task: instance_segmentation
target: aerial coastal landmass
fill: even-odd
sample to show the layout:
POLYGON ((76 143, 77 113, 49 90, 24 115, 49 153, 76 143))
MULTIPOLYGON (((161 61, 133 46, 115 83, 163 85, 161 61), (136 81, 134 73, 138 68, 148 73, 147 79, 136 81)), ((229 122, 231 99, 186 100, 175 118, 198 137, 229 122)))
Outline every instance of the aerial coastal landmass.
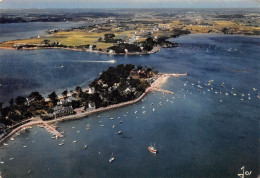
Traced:
POLYGON ((131 64, 126 64, 125 66, 121 64, 114 67, 109 67, 107 71, 103 71, 99 77, 89 84, 89 88, 83 90, 80 86, 75 87, 75 92, 66 90, 62 91, 62 96, 58 97, 55 92, 50 93, 47 99, 43 98, 41 94, 37 91, 33 92, 26 98, 22 96, 18 96, 15 100, 11 99, 8 106, 3 108, 1 102, 1 116, 0 120, 1 128, 0 132, 1 138, 0 143, 17 132, 29 126, 42 125, 53 134, 57 136, 62 137, 56 130, 46 126, 47 123, 54 123, 65 120, 78 118, 87 116, 91 114, 131 104, 141 100, 144 95, 151 91, 160 91, 166 93, 175 94, 172 92, 161 89, 162 84, 166 82, 169 76, 173 76, 178 77, 188 75, 186 74, 159 74, 158 71, 153 71, 152 68, 144 68, 141 66, 136 67, 131 64), (43 122, 49 120, 51 122, 43 122))
POLYGON ((132 12, 126 13, 122 12, 112 13, 84 12, 73 14, 74 13, 64 14, 50 11, 50 15, 43 15, 38 12, 33 11, 17 17, 8 14, 8 12, 2 12, 0 23, 33 22, 53 22, 62 21, 67 24, 70 21, 86 21, 95 23, 94 25, 77 27, 63 30, 59 29, 51 29, 47 31, 47 35, 32 37, 28 39, 24 39, 2 42, 0 48, 5 49, 29 49, 58 48, 112 54, 149 54, 157 52, 162 48, 178 47, 180 44, 167 40, 185 34, 209 33, 218 34, 232 34, 259 35, 260 31, 258 22, 259 14, 246 12, 237 14, 230 13, 222 15, 221 11, 192 11, 185 9, 181 13, 175 12, 145 12, 132 12))
MULTIPOLYGON (((2 12, 1 23, 12 23, 45 22, 73 21, 80 21, 85 20, 89 22, 98 22, 97 24, 72 28, 63 30, 59 29, 51 29, 47 31, 47 35, 18 40, 3 42, 0 44, 0 48, 7 49, 43 49, 58 48, 91 52, 95 52, 111 54, 151 54, 157 52, 162 48, 168 48, 177 47, 182 45, 171 41, 167 40, 171 38, 176 38, 182 35, 201 33, 213 33, 234 34, 257 35, 260 33, 256 18, 257 14, 252 13, 238 14, 214 14, 207 12, 191 12, 187 10, 179 14, 175 13, 138 12, 134 14, 121 12, 113 13, 82 12, 80 15, 71 13, 55 15, 55 10, 49 11, 53 13, 43 15, 34 11, 15 17, 7 12, 2 12)), ((75 114, 75 108, 81 108, 80 111, 85 111, 89 108, 95 108, 106 107, 111 105, 134 100, 140 97, 155 79, 159 77, 149 68, 144 69, 140 65, 136 70, 132 64, 128 65, 119 65, 115 68, 111 67, 96 80, 89 84, 90 88, 83 92, 80 86, 76 88, 75 92, 66 90, 62 93, 63 97, 59 98, 54 91, 48 96, 49 100, 45 100, 38 92, 32 92, 28 97, 18 96, 15 100, 11 99, 8 107, 1 109, 2 113, 0 123, 3 124, 1 131, 3 137, 19 126, 27 122, 31 121, 31 117, 39 117, 44 120, 49 120, 61 116, 75 114), (132 78, 133 71, 138 71, 138 75, 132 78), (61 107, 56 107, 59 101, 61 107)))
MULTIPOLYGON (((11 177, 178 177, 250 177, 260 176, 258 155, 259 141, 260 73, 259 58, 260 12, 258 8, 238 9, 219 8, 141 9, 21 9, 2 9, 0 0, 0 153, 0 178, 11 177)), ((147 0, 152 4, 156 2, 147 0)))

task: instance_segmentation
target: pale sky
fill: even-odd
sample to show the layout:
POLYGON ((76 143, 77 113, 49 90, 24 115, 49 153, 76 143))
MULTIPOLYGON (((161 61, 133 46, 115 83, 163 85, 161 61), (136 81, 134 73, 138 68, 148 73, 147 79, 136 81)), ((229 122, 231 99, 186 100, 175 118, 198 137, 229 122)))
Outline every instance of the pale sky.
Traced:
POLYGON ((32 8, 260 8, 260 0, 0 0, 0 9, 11 9, 32 8))

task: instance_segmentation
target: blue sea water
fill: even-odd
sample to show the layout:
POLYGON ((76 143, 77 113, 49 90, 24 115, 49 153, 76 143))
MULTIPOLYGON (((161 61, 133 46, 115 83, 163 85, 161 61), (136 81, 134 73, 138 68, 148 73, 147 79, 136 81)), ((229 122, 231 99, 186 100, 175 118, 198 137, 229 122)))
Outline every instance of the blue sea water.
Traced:
POLYGON ((21 23, 1 24, 0 25, 0 42, 6 41, 13 40, 28 38, 41 35, 44 35, 47 30, 58 29, 65 29, 74 27, 87 26, 91 24, 90 22, 78 21, 80 22, 37 22, 21 23))
POLYGON ((239 170, 243 165, 247 171, 252 171, 251 177, 256 177, 260 174, 259 165, 259 141, 260 101, 257 97, 260 93, 260 61, 259 54, 260 48, 259 37, 218 35, 199 35, 182 36, 173 40, 182 44, 179 48, 163 49, 154 55, 130 56, 114 56, 63 50, 36 50, 20 51, 0 50, 0 93, 1 101, 7 102, 10 98, 19 95, 26 95, 33 91, 37 90, 46 95, 53 91, 60 92, 68 88, 72 89, 79 85, 84 87, 104 70, 112 65, 132 63, 136 65, 153 66, 155 70, 168 73, 189 73, 186 77, 172 78, 164 85, 164 89, 173 91, 175 95, 163 94, 158 92, 150 93, 140 102, 133 105, 90 116, 80 120, 57 123, 58 131, 65 131, 65 137, 61 139, 52 139, 50 134, 43 129, 38 127, 23 131, 14 141, 8 140, 8 145, 0 149, 0 160, 5 163, 0 165, 0 170, 3 177, 201 177, 235 177, 243 171, 239 170), (159 151, 157 155, 152 154, 146 149, 151 143, 155 143, 159 151), (102 63, 90 63, 89 61, 104 61, 116 59, 116 64, 102 63), (113 152, 115 159, 111 164, 108 160, 113 152), (205 86, 210 80, 215 80, 210 86, 205 86), (120 130, 124 133, 121 136, 115 133, 120 130), (57 145, 63 140, 65 144, 61 146, 57 145), (85 144, 89 145, 87 149, 83 148, 85 144), (223 88, 221 83, 226 83, 223 88), (85 129, 90 125, 90 130, 85 129), (72 142, 77 139, 77 143, 72 142), (32 171, 28 175, 28 170, 32 171))

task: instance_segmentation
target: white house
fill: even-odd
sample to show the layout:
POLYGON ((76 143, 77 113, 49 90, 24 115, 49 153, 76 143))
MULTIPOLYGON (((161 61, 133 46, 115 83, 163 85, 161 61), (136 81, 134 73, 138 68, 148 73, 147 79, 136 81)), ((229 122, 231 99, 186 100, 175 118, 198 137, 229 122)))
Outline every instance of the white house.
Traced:
POLYGON ((93 87, 92 87, 88 89, 88 94, 93 94, 95 92, 95 88, 93 87))
POLYGON ((92 102, 88 103, 88 109, 96 109, 96 107, 95 102, 92 102))

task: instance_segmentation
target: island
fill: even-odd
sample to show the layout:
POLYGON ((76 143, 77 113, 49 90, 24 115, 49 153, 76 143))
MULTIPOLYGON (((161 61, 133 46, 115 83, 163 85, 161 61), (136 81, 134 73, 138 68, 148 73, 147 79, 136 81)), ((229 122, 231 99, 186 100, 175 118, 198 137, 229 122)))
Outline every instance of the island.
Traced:
POLYGON ((90 83, 88 88, 83 89, 79 86, 75 87, 75 91, 64 90, 61 96, 58 96, 54 91, 45 98, 37 91, 31 93, 28 97, 18 96, 15 100, 11 99, 8 106, 4 107, 0 104, 0 143, 20 130, 37 125, 44 127, 53 134, 58 137, 62 137, 62 134, 56 130, 52 124, 58 122, 66 120, 82 118, 95 113, 117 108, 135 103, 139 101, 150 91, 160 91, 165 93, 174 94, 173 92, 161 89, 161 87, 167 80, 171 76, 179 77, 188 74, 164 74, 154 70, 153 68, 143 67, 139 65, 136 67, 131 64, 120 64, 115 67, 110 67, 101 73, 100 76, 90 83))

